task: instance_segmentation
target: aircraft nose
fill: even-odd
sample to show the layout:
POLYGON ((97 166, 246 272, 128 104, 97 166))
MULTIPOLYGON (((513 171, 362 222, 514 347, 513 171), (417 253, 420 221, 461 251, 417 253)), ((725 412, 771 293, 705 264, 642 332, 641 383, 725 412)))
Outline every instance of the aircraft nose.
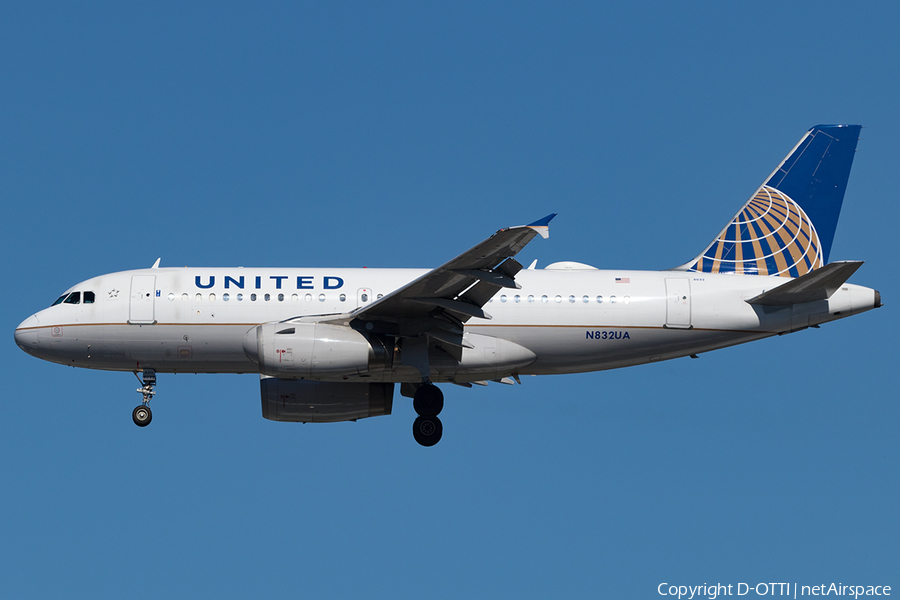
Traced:
POLYGON ((38 339, 38 330, 39 320, 35 314, 26 319, 16 328, 15 335, 16 344, 27 353, 31 354, 37 351, 39 342, 38 339))

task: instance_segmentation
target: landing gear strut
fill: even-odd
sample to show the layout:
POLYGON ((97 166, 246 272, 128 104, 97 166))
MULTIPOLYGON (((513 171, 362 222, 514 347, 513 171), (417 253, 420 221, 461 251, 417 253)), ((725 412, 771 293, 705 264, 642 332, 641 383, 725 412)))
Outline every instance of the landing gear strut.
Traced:
POLYGON ((437 386, 426 382, 417 389, 414 396, 413 406, 419 416, 414 420, 413 431, 414 438, 420 445, 428 447, 437 444, 442 436, 442 424, 438 416, 443 407, 443 394, 437 386))
POLYGON ((153 388, 156 384, 156 375, 154 369, 145 369, 142 370, 143 378, 142 380, 135 371, 135 374, 142 386, 136 390, 143 395, 142 404, 136 407, 133 412, 133 421, 137 426, 142 427, 149 425, 152 419, 152 413, 149 406, 149 403, 155 393, 153 388))

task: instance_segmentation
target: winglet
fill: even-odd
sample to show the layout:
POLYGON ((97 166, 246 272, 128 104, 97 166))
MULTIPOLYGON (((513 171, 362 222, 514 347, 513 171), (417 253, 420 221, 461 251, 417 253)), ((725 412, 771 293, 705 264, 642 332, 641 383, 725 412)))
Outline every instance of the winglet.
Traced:
POLYGON ((549 238, 549 223, 558 213, 554 213, 525 226, 534 230, 545 239, 549 238))
POLYGON ((151 268, 154 269, 155 269, 159 268, 160 260, 161 262, 161 258, 162 257, 158 258, 157 259, 154 263, 151 268))

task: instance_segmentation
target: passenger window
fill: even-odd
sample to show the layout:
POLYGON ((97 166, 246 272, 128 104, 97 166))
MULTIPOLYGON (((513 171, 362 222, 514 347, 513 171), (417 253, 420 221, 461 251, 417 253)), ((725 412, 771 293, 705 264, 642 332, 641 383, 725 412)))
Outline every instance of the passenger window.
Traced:
POLYGON ((548 296, 546 295, 542 295, 541 298, 541 302, 543 303, 547 303, 548 301, 548 296))
POLYGON ((90 291, 84 291, 83 303, 88 304, 93 304, 95 301, 95 296, 94 292, 90 291))
POLYGON ((80 292, 73 292, 65 299, 64 303, 69 304, 80 304, 80 296, 81 296, 80 292))
POLYGON ((306 302, 311 302, 312 300, 312 295, 308 293, 307 293, 304 298, 306 302))
POLYGON ((571 303, 575 303, 576 299, 577 298, 573 295, 570 295, 568 299, 569 302, 571 303))
POLYGON ((243 295, 242 293, 238 293, 236 296, 236 300, 240 302, 241 301, 243 300, 243 295))
POLYGON ((602 304, 604 300, 602 295, 598 295, 596 298, 596 302, 599 304, 602 304))
POLYGON ((202 301, 202 295, 201 293, 197 293, 195 297, 195 301, 199 302, 202 301))
POLYGON ((270 294, 266 293, 264 296, 264 300, 268 302, 271 298, 270 294))
MULTIPOLYGON (((168 295, 168 300, 170 301, 174 301, 175 299, 175 294, 170 292, 168 295)), ((86 292, 85 295, 85 303, 87 303, 88 302, 87 297, 88 292, 86 292)))
POLYGON ((283 293, 279 293, 278 296, 278 300, 279 302, 283 302, 284 300, 284 295, 283 293))
POLYGON ((514 301, 515 303, 519 303, 521 302, 521 298, 520 295, 515 295, 514 297, 514 301))
POLYGON ((561 303, 562 301, 562 297, 559 295, 558 294, 555 298, 555 302, 557 303, 561 303))
POLYGON ((585 295, 584 295, 582 299, 583 303, 589 303, 590 301, 590 300, 589 296, 585 295))
POLYGON ((501 295, 500 300, 503 304, 504 303, 507 301, 507 296, 505 295, 501 295))
POLYGON ((226 292, 226 293, 223 294, 222 299, 226 302, 230 300, 230 294, 226 292))
POLYGON ((61 304, 67 298, 68 294, 64 294, 61 296, 55 301, 53 303, 51 306, 55 306, 61 304))
POLYGON ((189 297, 190 296, 186 293, 183 293, 181 297, 182 301, 188 301, 189 297))
POLYGON ((257 295, 254 293, 253 292, 250 296, 250 298, 251 302, 255 302, 257 299, 257 295))
POLYGON ((319 301, 324 302, 326 298, 325 294, 323 293, 324 294, 320 294, 318 298, 319 298, 319 301))
POLYGON ((529 295, 528 297, 528 301, 529 303, 533 303, 535 301, 535 297, 533 295, 529 295))
POLYGON ((341 302, 345 302, 346 300, 346 294, 340 294, 339 299, 341 302))

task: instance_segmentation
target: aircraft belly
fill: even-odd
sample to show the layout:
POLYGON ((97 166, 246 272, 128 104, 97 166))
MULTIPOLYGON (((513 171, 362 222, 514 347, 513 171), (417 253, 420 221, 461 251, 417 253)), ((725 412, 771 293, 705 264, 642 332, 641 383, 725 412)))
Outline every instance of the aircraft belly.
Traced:
POLYGON ((147 325, 117 324, 69 326, 60 328, 61 334, 54 338, 49 334, 40 336, 48 340, 41 348, 42 359, 80 367, 107 370, 139 370, 145 367, 152 368, 159 372, 211 373, 216 372, 258 372, 258 367, 247 358, 243 350, 242 341, 247 328, 243 325, 218 325, 213 327, 192 325, 147 325))
POLYGON ((769 336, 767 332, 685 329, 670 329, 662 327, 632 326, 577 327, 567 326, 526 327, 503 327, 491 328, 491 334, 514 342, 528 348, 537 355, 535 361, 522 368, 519 374, 560 374, 612 369, 686 356, 769 336))

